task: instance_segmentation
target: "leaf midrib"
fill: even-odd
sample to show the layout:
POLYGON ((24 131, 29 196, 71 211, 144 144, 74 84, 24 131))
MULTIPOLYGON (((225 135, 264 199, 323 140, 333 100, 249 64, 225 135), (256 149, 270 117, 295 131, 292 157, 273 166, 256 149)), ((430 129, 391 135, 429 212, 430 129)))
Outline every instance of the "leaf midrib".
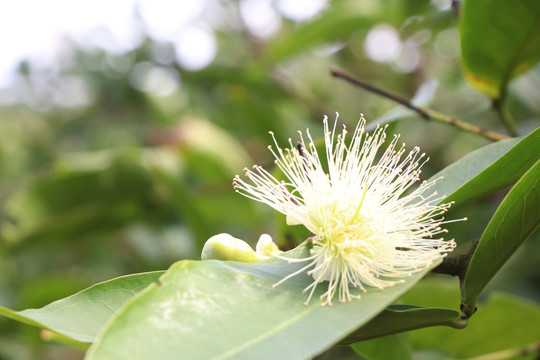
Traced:
POLYGON ((301 313, 280 324, 269 331, 258 336, 224 353, 219 356, 212 358, 212 360, 220 360, 229 358, 234 355, 242 351, 259 342, 264 340, 286 328, 289 325, 299 320, 309 314, 316 307, 312 307, 307 309, 301 313))

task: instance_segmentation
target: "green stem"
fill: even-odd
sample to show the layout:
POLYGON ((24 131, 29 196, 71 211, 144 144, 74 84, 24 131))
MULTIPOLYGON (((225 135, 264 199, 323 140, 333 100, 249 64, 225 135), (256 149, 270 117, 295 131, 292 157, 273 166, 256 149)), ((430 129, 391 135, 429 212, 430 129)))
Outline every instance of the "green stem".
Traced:
POLYGON ((468 325, 468 321, 469 320, 460 318, 460 319, 455 320, 444 325, 446 325, 456 329, 464 329, 468 325))
POLYGON ((476 301, 476 299, 471 299, 473 300, 469 300, 466 304, 462 299, 462 303, 460 307, 462 312, 460 319, 470 319, 477 310, 476 301))
POLYGON ((519 135, 515 122, 510 112, 504 104, 504 98, 500 98, 493 101, 493 107, 494 107, 506 128, 509 134, 514 137, 519 135))
POLYGON ((467 132, 473 133, 486 138, 492 141, 498 141, 508 139, 508 136, 489 130, 477 126, 428 108, 416 106, 408 100, 366 83, 344 72, 340 69, 336 67, 331 67, 331 74, 368 91, 389 99, 406 107, 414 111, 420 116, 426 120, 438 121, 457 128, 467 132))
POLYGON ((509 137, 503 134, 497 132, 482 128, 473 124, 457 119, 437 111, 431 109, 425 108, 420 108, 428 114, 429 119, 450 125, 465 131, 479 135, 493 141, 498 141, 508 139, 509 137))

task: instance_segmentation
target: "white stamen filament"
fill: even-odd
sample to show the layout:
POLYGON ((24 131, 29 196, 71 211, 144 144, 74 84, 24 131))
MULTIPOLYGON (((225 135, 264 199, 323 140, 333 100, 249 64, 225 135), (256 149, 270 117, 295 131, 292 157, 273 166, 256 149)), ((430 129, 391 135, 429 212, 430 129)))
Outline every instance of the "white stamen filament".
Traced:
POLYGON ((288 275, 273 286, 277 286, 292 277, 305 272, 315 280, 303 290, 309 293, 306 304, 310 301, 318 284, 328 280, 328 288, 321 296, 322 303, 330 305, 336 293, 340 302, 358 299, 361 295, 351 294, 352 287, 365 292, 365 285, 381 289, 395 285, 405 277, 422 270, 455 248, 454 240, 445 241, 434 236, 447 232, 440 225, 462 220, 445 220, 441 215, 447 211, 451 203, 438 205, 443 198, 438 196, 436 192, 428 193, 429 189, 436 181, 422 182, 414 191, 404 193, 420 179, 421 169, 429 159, 416 146, 406 155, 405 144, 398 146, 399 136, 395 136, 381 155, 376 157, 386 139, 385 127, 378 127, 372 135, 364 132, 365 121, 362 117, 354 131, 350 143, 346 144, 347 131, 344 126, 341 133, 336 133, 337 119, 330 131, 326 116, 324 122, 325 153, 328 166, 324 169, 309 130, 304 135, 299 131, 300 140, 298 149, 289 138, 290 148, 281 149, 272 133, 274 145, 269 147, 276 160, 276 164, 286 177, 287 181, 281 182, 260 166, 245 170, 249 183, 236 176, 233 183, 236 191, 249 198, 266 204, 287 216, 288 223, 302 224, 315 235, 312 239, 311 256, 303 259, 290 259, 277 255, 291 262, 309 262, 305 266, 288 275))

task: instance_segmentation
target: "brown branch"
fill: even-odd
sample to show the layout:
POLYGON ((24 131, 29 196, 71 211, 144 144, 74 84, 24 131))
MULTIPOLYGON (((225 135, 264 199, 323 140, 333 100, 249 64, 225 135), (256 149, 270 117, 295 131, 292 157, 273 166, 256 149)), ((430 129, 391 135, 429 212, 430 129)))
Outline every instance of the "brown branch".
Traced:
POLYGON ((459 277, 460 287, 462 286, 470 261, 478 244, 480 239, 476 239, 465 244, 458 253, 453 253, 449 256, 445 257, 440 265, 433 269, 432 272, 445 274, 459 277))
POLYGON ((366 83, 355 77, 344 72, 340 69, 336 67, 331 67, 330 71, 333 76, 340 78, 346 81, 363 89, 381 96, 387 98, 408 108, 418 113, 422 117, 429 120, 429 115, 425 111, 418 107, 412 104, 409 100, 405 99, 369 84, 366 83))
POLYGON ((452 0, 451 2, 451 6, 455 16, 458 20, 460 17, 461 7, 460 0, 452 0))
POLYGON ((412 110, 426 120, 432 120, 447 124, 465 131, 479 135, 493 141, 498 141, 508 139, 509 137, 505 135, 486 129, 477 126, 449 116, 431 109, 414 105, 408 100, 366 83, 359 79, 347 73, 336 67, 332 67, 330 70, 332 75, 342 79, 354 85, 398 103, 412 110))

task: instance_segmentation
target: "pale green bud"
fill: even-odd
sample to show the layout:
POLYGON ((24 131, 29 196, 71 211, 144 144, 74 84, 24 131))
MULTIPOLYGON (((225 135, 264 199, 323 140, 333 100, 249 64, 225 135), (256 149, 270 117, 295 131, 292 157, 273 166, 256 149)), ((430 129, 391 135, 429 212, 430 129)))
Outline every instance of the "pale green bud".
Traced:
POLYGON ((262 234, 259 239, 256 245, 256 251, 259 255, 269 257, 282 252, 278 247, 272 240, 271 236, 267 234, 262 234))
POLYGON ((222 234, 215 235, 206 241, 201 254, 201 260, 207 260, 211 259, 220 260, 227 260, 245 262, 254 262, 266 259, 276 254, 281 252, 268 234, 262 234, 256 246, 257 251, 255 251, 243 240, 235 238, 229 234, 225 233, 220 233, 222 234))
POLYGON ((245 241, 235 238, 228 234, 223 233, 221 234, 215 235, 206 241, 201 254, 201 259, 204 260, 212 259, 219 260, 228 260, 246 262, 254 262, 266 258, 256 253, 245 241))

